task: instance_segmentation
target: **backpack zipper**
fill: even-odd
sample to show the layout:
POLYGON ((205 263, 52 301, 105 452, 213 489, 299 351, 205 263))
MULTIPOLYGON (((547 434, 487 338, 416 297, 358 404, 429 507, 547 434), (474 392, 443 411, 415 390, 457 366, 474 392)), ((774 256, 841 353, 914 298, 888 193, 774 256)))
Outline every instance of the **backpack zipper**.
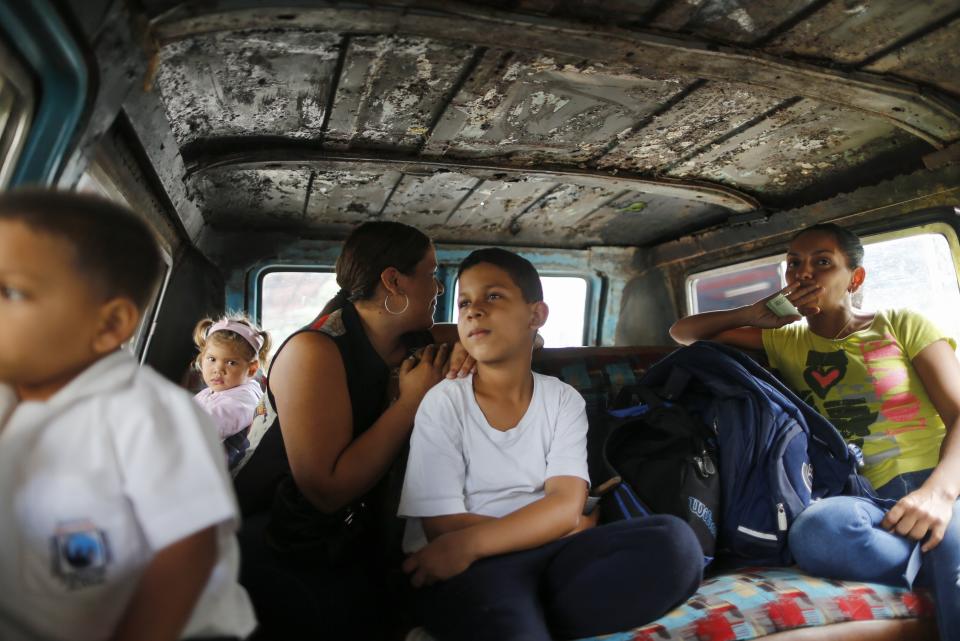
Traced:
POLYGON ((787 531, 788 527, 787 517, 783 503, 779 503, 776 505, 777 511, 777 517, 778 529, 783 532, 787 531))

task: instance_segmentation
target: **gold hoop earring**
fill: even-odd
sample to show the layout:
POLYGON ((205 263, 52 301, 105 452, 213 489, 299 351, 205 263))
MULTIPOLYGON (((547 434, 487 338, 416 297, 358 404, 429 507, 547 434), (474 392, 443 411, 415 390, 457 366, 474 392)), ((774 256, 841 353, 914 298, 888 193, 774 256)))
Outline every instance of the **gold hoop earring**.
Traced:
POLYGON ((388 294, 384 300, 384 307, 389 314, 394 315, 401 315, 408 309, 409 305, 409 299, 406 294, 402 294, 405 299, 405 304, 402 309, 398 311, 394 311, 390 309, 388 302, 391 294, 388 294))

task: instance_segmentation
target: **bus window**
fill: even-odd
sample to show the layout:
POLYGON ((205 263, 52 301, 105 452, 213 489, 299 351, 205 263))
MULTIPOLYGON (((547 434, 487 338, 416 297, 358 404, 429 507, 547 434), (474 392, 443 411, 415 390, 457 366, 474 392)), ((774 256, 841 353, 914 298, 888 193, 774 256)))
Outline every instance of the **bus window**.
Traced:
MULTIPOLYGON (((549 309, 548 321, 539 331, 544 341, 544 347, 559 347, 582 346, 586 344, 584 338, 589 288, 585 278, 577 276, 555 276, 543 275, 541 279, 545 302, 549 309)), ((454 306, 458 295, 458 287, 454 287, 454 306)))
POLYGON ((542 276, 541 280, 544 293, 544 299, 550 309, 548 320, 540 332, 544 340, 544 347, 584 346, 584 327, 588 289, 586 280, 580 277, 560 276, 542 276))
MULTIPOLYGON (((947 334, 960 339, 960 287, 955 257, 960 256, 956 234, 952 228, 944 224, 934 224, 863 237, 866 281, 853 300, 854 305, 865 311, 893 308, 908 308, 921 312, 947 334)), ((688 313, 730 309, 752 303, 785 286, 784 273, 785 265, 780 255, 765 258, 693 274, 687 279, 688 313)))
POLYGON ((331 271, 270 271, 263 276, 260 288, 261 311, 260 326, 270 334, 272 346, 270 359, 282 343, 294 332, 314 319, 327 301, 335 296, 339 288, 336 282, 336 274, 331 271))
POLYGON ((766 260, 760 264, 753 265, 745 264, 704 273, 692 278, 689 285, 691 293, 690 301, 692 305, 691 313, 696 313, 729 309, 753 303, 760 298, 770 295, 783 287, 783 261, 770 262, 766 260))
POLYGON ((935 323, 940 330, 960 341, 960 289, 954 257, 958 255, 956 233, 944 223, 865 238, 864 266, 867 272, 867 278, 856 303, 862 310, 871 311, 888 308, 908 308, 919 312, 935 323))

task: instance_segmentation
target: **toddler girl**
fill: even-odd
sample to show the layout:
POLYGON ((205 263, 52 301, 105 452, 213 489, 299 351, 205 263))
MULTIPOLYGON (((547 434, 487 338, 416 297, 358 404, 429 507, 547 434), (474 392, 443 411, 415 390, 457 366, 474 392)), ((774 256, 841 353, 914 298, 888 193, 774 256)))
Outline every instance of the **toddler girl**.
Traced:
POLYGON ((265 367, 270 347, 269 333, 260 330, 245 317, 235 316, 214 321, 208 317, 200 321, 194 331, 194 341, 199 351, 196 364, 207 387, 195 395, 194 399, 215 421, 220 439, 224 440, 248 427, 263 393, 259 382, 253 378, 261 365, 265 367))

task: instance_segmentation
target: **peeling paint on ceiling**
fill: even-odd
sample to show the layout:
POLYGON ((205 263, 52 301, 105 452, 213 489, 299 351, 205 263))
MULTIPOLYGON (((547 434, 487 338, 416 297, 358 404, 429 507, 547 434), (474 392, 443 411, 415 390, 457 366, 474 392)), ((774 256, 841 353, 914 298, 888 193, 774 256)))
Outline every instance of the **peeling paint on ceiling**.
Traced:
POLYGON ((601 159, 600 166, 626 168, 641 172, 654 172, 671 166, 724 135, 759 117, 782 102, 786 97, 738 86, 709 83, 687 96, 666 113, 659 115, 637 132, 624 136, 619 146, 601 159))
POLYGON ((888 53, 865 67, 869 71, 889 74, 940 88, 953 93, 960 100, 960 39, 960 19, 956 19, 943 28, 933 31, 906 45, 888 53))
POLYGON ((768 120, 747 129, 718 145, 678 165, 669 175, 706 177, 722 183, 733 183, 742 188, 761 190, 767 193, 781 195, 808 187, 825 173, 839 173, 862 164, 872 158, 895 150, 908 143, 909 137, 885 122, 867 120, 852 112, 833 106, 827 106, 807 100, 803 100, 770 116, 768 120))
POLYGON ((773 52, 835 61, 848 64, 859 63, 888 48, 907 36, 954 13, 960 8, 956 0, 925 0, 921 2, 905 2, 901 0, 833 0, 802 23, 776 39, 766 48, 773 52))
MULTIPOLYGON (((582 247, 594 244, 648 244, 722 223, 732 211, 704 196, 704 189, 721 189, 767 208, 801 204, 793 199, 826 198, 843 178, 869 180, 865 168, 919 165, 920 156, 933 148, 878 107, 839 104, 837 96, 810 96, 796 86, 702 79, 681 58, 595 60, 503 42, 494 47, 442 33, 358 32, 299 25, 296 11, 256 29, 229 27, 244 22, 231 13, 218 30, 189 30, 162 43, 156 81, 172 131, 188 167, 187 183, 209 224, 226 229, 282 229, 340 236, 356 223, 377 218, 405 221, 449 241, 582 247), (346 169, 333 171, 319 163, 270 163, 295 159, 305 150, 319 158, 344 159, 346 169), (618 182, 573 179, 576 172, 597 172, 618 182), (670 196, 649 186, 670 179, 670 196)), ((595 24, 634 29, 645 27, 756 49, 755 55, 815 60, 934 85, 946 97, 932 108, 951 114, 950 92, 959 93, 960 63, 955 43, 959 25, 956 0, 932 0, 907 6, 893 0, 832 0, 826 3, 752 0, 583 1, 521 0, 510 4, 518 15, 578 20, 584 33, 595 13, 595 24)), ((724 65, 725 52, 708 42, 701 55, 724 65)), ((503 2, 473 3, 494 13, 503 2)), ((164 0, 147 1, 150 11, 165 9, 164 0)), ((388 13, 400 5, 372 3, 388 13)), ((403 11, 416 10, 417 1, 403 2, 403 11)))
POLYGON ((321 134, 328 95, 337 60, 340 37, 335 34, 313 32, 246 31, 221 33, 169 43, 161 49, 157 81, 174 134, 181 145, 207 137, 256 134, 262 136, 276 135, 292 138, 311 138, 321 134))
POLYGON ((684 0, 670 3, 653 19, 652 26, 670 31, 687 31, 716 41, 749 44, 765 36, 784 21, 813 3, 816 0, 769 0, 762 2, 752 2, 748 0, 684 0))

